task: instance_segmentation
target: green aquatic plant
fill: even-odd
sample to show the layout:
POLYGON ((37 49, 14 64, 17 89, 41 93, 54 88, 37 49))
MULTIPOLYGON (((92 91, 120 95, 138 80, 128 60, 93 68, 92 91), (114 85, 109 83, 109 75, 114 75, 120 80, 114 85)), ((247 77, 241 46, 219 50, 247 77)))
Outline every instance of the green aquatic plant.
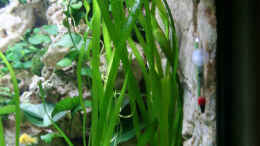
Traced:
POLYGON ((4 132, 3 123, 2 122, 2 118, 0 115, 0 145, 5 146, 4 132))
POLYGON ((20 128, 21 117, 20 112, 20 101, 19 96, 20 94, 18 84, 17 82, 15 73, 12 67, 2 52, 0 52, 0 57, 7 67, 10 73, 13 86, 14 90, 14 95, 15 107, 15 111, 16 127, 16 136, 15 143, 16 141, 16 146, 19 146, 19 142, 20 128))
MULTIPOLYGON (((178 55, 178 47, 174 23, 167 3, 157 0, 151 1, 152 7, 148 7, 150 2, 146 0, 140 1, 129 0, 128 2, 117 0, 108 2, 97 0, 92 1, 93 15, 91 20, 85 18, 85 23, 88 24, 92 33, 91 44, 88 48, 91 48, 91 53, 92 88, 92 101, 91 132, 89 144, 93 146, 99 145, 106 146, 111 144, 111 140, 115 132, 115 127, 120 123, 118 115, 120 111, 121 104, 124 99, 125 87, 127 87, 127 95, 130 96, 130 102, 131 112, 133 116, 132 121, 136 131, 137 145, 147 145, 145 144, 166 146, 167 145, 181 145, 182 109, 182 102, 180 86, 177 75, 178 55), (144 101, 133 73, 133 68, 130 67, 131 60, 127 51, 127 46, 128 42, 137 59, 145 79, 146 97, 144 101), (114 86, 120 61, 122 61, 125 77, 123 88, 121 90, 121 96, 114 100, 113 96, 114 90, 114 86), (102 81, 101 74, 99 70, 101 50, 100 44, 101 34, 103 35, 104 43, 108 65, 107 72, 104 82, 102 81), (138 51, 132 37, 132 30, 134 30, 139 43, 142 46, 143 52, 147 59, 147 63, 141 56, 141 52, 138 51), (158 47, 155 42, 158 42, 161 50, 167 58, 167 62, 166 67, 162 65, 158 47), (165 27, 162 29, 155 16, 155 8, 158 8, 165 27), (144 30, 145 34, 142 34, 136 24, 137 20, 144 30), (145 133, 141 132, 141 123, 144 123, 146 128, 145 133), (141 11, 144 6, 145 17, 141 11), (128 9, 128 15, 124 15, 128 9)), ((86 10, 89 9, 89 4, 84 0, 84 6, 86 10)))
MULTIPOLYGON (((39 75, 40 75, 41 69, 43 68, 43 64, 40 59, 41 56, 45 53, 47 49, 43 47, 51 43, 50 35, 57 35, 58 31, 58 29, 56 25, 42 25, 44 26, 38 28, 34 28, 33 30, 28 29, 25 33, 21 41, 13 45, 8 47, 4 54, 5 54, 7 59, 15 70, 19 70, 21 69, 25 70, 30 69, 34 74, 39 75)), ((8 71, 7 67, 2 67, 1 70, 2 72, 7 73, 8 71)), ((3 61, 0 63, 4 65, 3 61)))
POLYGON ((44 111, 48 118, 51 123, 59 133, 65 140, 69 146, 73 146, 73 144, 66 134, 63 132, 61 128, 57 125, 52 117, 50 112, 47 111, 47 104, 45 100, 46 96, 46 94, 43 89, 42 86, 41 80, 39 83, 38 81, 38 83, 40 90, 40 95, 39 95, 43 103, 43 105, 44 111))
MULTIPOLYGON (((39 56, 36 56, 34 51, 40 51, 44 43, 51 43, 48 35, 57 35, 55 26, 45 26, 26 33, 24 41, 6 52, 7 60, 2 53, 0 56, 10 72, 15 89, 15 106, 5 108, 16 109, 9 112, 16 112, 16 146, 19 142, 20 108, 34 121, 38 122, 38 126, 44 125, 44 127, 53 125, 57 132, 42 136, 42 140, 49 142, 56 137, 62 137, 70 146, 74 145, 69 138, 56 122, 55 117, 62 113, 83 111, 83 118, 82 141, 84 146, 115 146, 134 139, 137 146, 143 146, 147 145, 156 146, 180 146, 182 143, 181 137, 182 125, 182 90, 179 81, 177 72, 178 66, 178 45, 173 18, 166 0, 113 0, 109 1, 95 0, 67 0, 65 13, 67 17, 64 21, 64 25, 68 28, 68 33, 63 36, 55 45, 71 48, 69 53, 55 65, 64 68, 70 66, 75 62, 77 64, 76 73, 79 96, 75 97, 67 97, 59 101, 55 104, 51 105, 45 101, 46 96, 42 87, 41 82, 39 83, 40 93, 40 97, 42 101, 41 107, 45 114, 39 115, 19 105, 19 90, 15 79, 15 75, 8 61, 10 61, 15 69, 30 69, 36 74, 40 75, 41 64, 35 64, 35 68, 32 69, 33 61, 39 63, 39 56), (86 31, 82 34, 77 34, 75 27, 79 26, 81 21, 87 25, 86 31), (83 94, 83 89, 86 85, 91 91, 91 101, 84 99, 83 94), (119 89, 115 87, 119 73, 122 66, 123 82, 119 89), (101 55, 105 55, 106 61, 106 73, 100 71, 101 60, 101 55), (142 79, 143 84, 136 78, 135 71, 141 69, 142 79), (87 119, 86 107, 91 107, 91 119, 87 119), (87 120, 90 120, 90 134, 87 136, 87 120), (133 57, 135 57, 139 68, 132 68, 134 62, 133 57), (162 64, 162 57, 166 57, 166 64, 162 64), (86 81, 86 76, 92 79, 86 81), (159 25, 159 18, 163 25, 159 25), (124 111, 128 111, 126 116, 124 111), (37 117, 41 121, 36 121, 37 117), (38 33, 42 31, 46 33, 38 33), (47 118, 40 117, 47 116, 47 118)), ((1 132, 1 120, 0 122, 0 139, 4 137, 1 132)))

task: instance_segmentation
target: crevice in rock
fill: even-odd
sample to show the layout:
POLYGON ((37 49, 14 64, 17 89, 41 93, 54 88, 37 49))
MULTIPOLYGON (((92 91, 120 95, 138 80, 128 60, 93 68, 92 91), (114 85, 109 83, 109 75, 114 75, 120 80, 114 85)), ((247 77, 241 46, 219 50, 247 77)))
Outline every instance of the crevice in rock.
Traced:
POLYGON ((35 16, 35 23, 33 27, 40 27, 44 25, 47 25, 48 23, 48 22, 45 12, 47 11, 48 7, 48 6, 43 3, 45 2, 40 2, 42 3, 38 5, 40 6, 36 8, 35 7, 33 11, 35 16))

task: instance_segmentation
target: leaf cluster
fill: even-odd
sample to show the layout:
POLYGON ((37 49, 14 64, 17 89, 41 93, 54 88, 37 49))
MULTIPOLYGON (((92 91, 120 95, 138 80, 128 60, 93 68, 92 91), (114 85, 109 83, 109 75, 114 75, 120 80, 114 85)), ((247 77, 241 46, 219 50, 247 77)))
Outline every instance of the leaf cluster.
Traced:
MULTIPOLYGON (((31 71, 35 74, 40 75, 40 71, 44 64, 40 61, 40 57, 44 54, 46 50, 45 46, 49 45, 51 42, 50 35, 57 35, 58 31, 58 29, 56 25, 45 25, 39 28, 34 28, 33 30, 29 29, 26 32, 21 41, 13 45, 8 47, 7 51, 5 53, 7 59, 11 64, 13 68, 17 70, 22 69, 31 69, 31 71)), ((2 67, 1 70, 3 73, 7 73, 8 70, 7 67, 2 67)), ((0 63, 4 64, 2 60, 0 63)))

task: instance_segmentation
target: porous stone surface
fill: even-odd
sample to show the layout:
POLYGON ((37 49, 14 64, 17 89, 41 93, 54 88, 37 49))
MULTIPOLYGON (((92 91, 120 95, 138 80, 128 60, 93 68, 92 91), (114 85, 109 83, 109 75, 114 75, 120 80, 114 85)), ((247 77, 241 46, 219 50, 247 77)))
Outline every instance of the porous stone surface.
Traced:
POLYGON ((37 11, 42 11, 44 7, 42 1, 38 0, 34 0, 28 1, 29 2, 25 5, 19 3, 19 0, 10 0, 10 2, 7 6, 0 9, 0 49, 1 51, 5 51, 9 45, 11 45, 20 40, 22 35, 23 35, 26 30, 31 28, 35 25, 36 21, 39 23, 41 19, 36 19, 41 17, 40 13, 37 13, 37 11))
MULTIPOLYGON (((20 91, 24 91, 28 89, 31 82, 32 74, 29 72, 25 70, 21 71, 16 74, 16 79, 20 81, 18 84, 18 88, 19 86, 20 91)), ((13 86, 10 74, 8 74, 4 75, 4 76, 0 78, 0 87, 5 87, 9 88, 12 93, 13 91, 13 86)))
MULTIPOLYGON (((58 35, 55 36, 51 36, 52 44, 54 44, 61 39, 62 36, 67 32, 67 28, 62 23, 65 18, 65 16, 63 13, 65 7, 66 6, 62 5, 62 0, 49 0, 49 5, 46 11, 45 15, 47 19, 48 23, 48 24, 52 24, 57 25, 58 29, 58 35)), ((50 45, 48 48, 47 52, 44 55, 42 59, 43 63, 50 68, 54 68, 57 62, 63 58, 69 51, 69 48, 63 48, 59 46, 54 45, 50 45)))
POLYGON ((175 25, 180 48, 179 57, 180 76, 183 88, 184 88, 184 106, 183 129, 182 133, 184 141, 183 144, 185 146, 216 146, 216 110, 215 112, 216 104, 216 73, 215 69, 216 51, 216 38, 217 40, 216 24, 215 7, 214 0, 200 0, 197 9, 194 1, 188 0, 167 0, 173 16, 175 21, 175 25), (194 49, 195 39, 196 36, 198 36, 200 40, 200 47, 207 51, 209 55, 209 60, 204 66, 204 83, 202 95, 206 97, 206 106, 205 113, 201 114, 197 101, 197 91, 196 66, 192 62, 192 54, 194 49), (197 26, 196 23, 196 14, 197 16, 197 26))
MULTIPOLYGON (((69 52, 70 48, 62 47, 54 44, 58 41, 64 36, 64 34, 68 32, 68 29, 63 25, 63 21, 66 18, 64 12, 66 9, 66 7, 63 0, 49 0, 48 2, 49 4, 45 15, 48 22, 48 24, 52 24, 57 25, 58 29, 58 35, 54 36, 51 36, 52 41, 52 45, 49 46, 47 51, 43 57, 42 60, 46 66, 47 66, 50 68, 54 68, 56 67, 56 63, 62 59, 69 52)), ((75 28, 76 32, 80 32, 85 31, 86 26, 85 24, 81 24, 80 26, 75 28)))

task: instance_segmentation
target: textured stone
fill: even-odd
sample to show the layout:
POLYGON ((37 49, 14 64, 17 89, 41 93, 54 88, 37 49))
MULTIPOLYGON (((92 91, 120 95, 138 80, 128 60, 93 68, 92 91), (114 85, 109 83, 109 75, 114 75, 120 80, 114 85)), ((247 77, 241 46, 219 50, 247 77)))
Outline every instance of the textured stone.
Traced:
POLYGON ((54 44, 58 41, 62 38, 64 34, 68 32, 67 28, 63 25, 63 20, 66 18, 64 14, 65 7, 63 3, 63 0, 49 0, 49 5, 46 11, 46 15, 45 13, 48 23, 49 24, 53 24, 57 26, 58 28, 58 34, 55 36, 51 36, 52 43, 53 45, 52 45, 49 46, 47 51, 43 57, 42 60, 47 67, 48 65, 48 68, 54 68, 56 67, 56 63, 59 61, 69 52, 70 48, 64 48, 60 46, 55 45, 54 44))
POLYGON ((24 5, 20 4, 18 0, 11 0, 9 4, 5 7, 1 9, 0 10, 0 48, 1 52, 6 50, 8 46, 13 44, 21 39, 21 37, 28 28, 32 28, 35 22, 36 16, 35 18, 34 8, 38 8, 41 6, 39 6, 41 1, 37 0, 36 1, 32 1, 26 5, 24 5))
POLYGON ((213 0, 200 0, 197 11, 193 11, 196 5, 190 0, 167 0, 173 15, 175 21, 175 25, 179 42, 180 51, 179 58, 180 75, 182 84, 184 89, 184 109, 183 137, 184 141, 183 146, 216 146, 216 114, 215 110, 216 104, 216 74, 215 67, 216 41, 217 37, 216 28, 215 5, 213 0), (194 48, 195 40, 196 32, 195 34, 196 28, 200 39, 200 47, 207 51, 209 55, 209 60, 204 66, 204 85, 203 92, 206 99, 206 108, 205 113, 202 114, 197 103, 197 91, 196 70, 196 66, 192 62, 192 55, 194 48), (195 21, 194 13, 197 13, 198 19, 197 23, 197 27, 195 21))
POLYGON ((56 67, 56 63, 62 59, 63 59, 65 55, 69 52, 69 48, 64 48, 53 45, 51 45, 48 49, 48 50, 43 57, 42 60, 45 65, 49 67, 54 67, 52 68, 56 67))
MULTIPOLYGON (((25 70, 23 70, 21 71, 16 73, 16 79, 20 81, 18 85, 21 92, 22 92, 28 89, 29 86, 31 82, 32 74, 29 72, 25 70)), ((4 76, 0 78, 0 87, 6 87, 10 89, 12 92, 13 90, 13 86, 10 74, 8 74, 4 75, 4 76)))

